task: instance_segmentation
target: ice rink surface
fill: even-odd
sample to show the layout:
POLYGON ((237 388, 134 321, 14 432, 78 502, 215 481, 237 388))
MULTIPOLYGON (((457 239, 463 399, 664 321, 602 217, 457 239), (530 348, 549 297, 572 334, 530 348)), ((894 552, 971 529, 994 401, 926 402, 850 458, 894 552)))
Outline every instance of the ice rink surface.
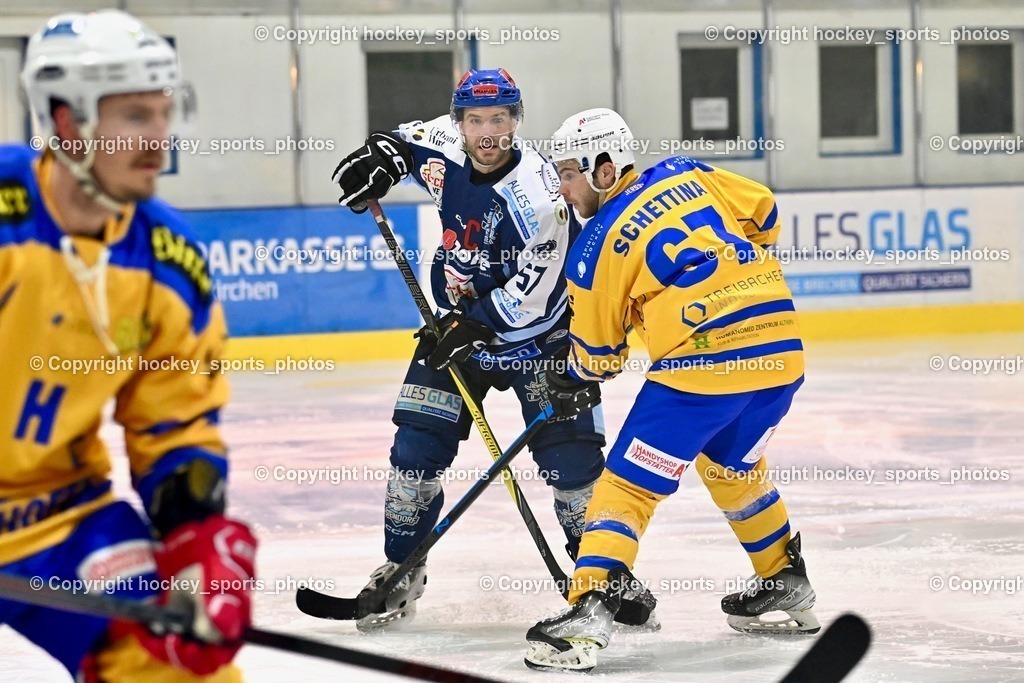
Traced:
MULTIPOLYGON (((802 532, 808 571, 818 595, 817 613, 825 627, 844 611, 856 611, 874 627, 874 647, 849 681, 1024 681, 1024 596, 1018 577, 1024 575, 1024 376, 930 370, 933 356, 996 359, 1024 353, 1022 334, 812 344, 809 349, 807 382, 768 448, 768 463, 788 507, 794 529, 802 532), (950 483, 954 473, 989 480, 950 483)), ((509 681, 566 681, 565 675, 530 672, 522 663, 527 627, 563 606, 557 594, 541 585, 547 574, 503 486, 493 485, 430 554, 428 589, 415 620, 403 632, 364 637, 350 623, 317 620, 297 612, 291 590, 274 591, 276 585, 301 580, 332 581, 335 595, 354 595, 382 560, 383 475, 394 428, 389 420, 405 364, 347 363, 328 373, 236 374, 223 429, 232 448, 231 503, 234 514, 254 524, 261 541, 258 572, 267 585, 256 597, 256 623, 262 627, 474 672, 509 681), (324 471, 312 485, 293 480, 302 468, 324 471)), ((642 545, 635 572, 657 592, 662 630, 654 634, 617 633, 592 674, 595 681, 776 681, 809 646, 813 640, 742 636, 728 628, 718 605, 727 583, 750 575, 750 563, 695 473, 688 472, 678 493, 660 505, 642 545)), ((378 681, 402 679, 248 646, 238 657, 249 681, 378 681)), ((0 640, 0 680, 68 680, 63 670, 6 627, 0 640)), ((644 378, 629 373, 605 385, 604 411, 610 439, 616 434, 644 378)), ((490 460, 475 432, 456 461, 457 473, 446 487, 446 510, 490 460)), ((485 409, 502 445, 510 443, 523 427, 513 395, 489 396, 485 409)), ((553 547, 563 545, 544 483, 524 477, 523 488, 553 547)), ((119 457, 119 430, 109 425, 104 432, 119 457)), ((528 453, 516 460, 517 470, 533 470, 528 453)), ((124 465, 117 471, 119 488, 127 491, 124 465)))

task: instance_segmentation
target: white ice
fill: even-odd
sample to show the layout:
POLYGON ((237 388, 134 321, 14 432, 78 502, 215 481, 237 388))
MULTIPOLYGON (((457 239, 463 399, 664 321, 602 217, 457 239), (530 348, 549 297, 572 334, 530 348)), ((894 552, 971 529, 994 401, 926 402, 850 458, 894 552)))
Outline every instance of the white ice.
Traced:
MULTIPOLYGON (((795 529, 801 530, 809 572, 818 596, 817 614, 825 626, 846 610, 861 614, 874 629, 874 645, 850 681, 1024 681, 1024 595, 1012 583, 1024 573, 1024 383, 1021 376, 929 370, 931 357, 1008 358, 1024 352, 1024 335, 990 335, 809 345, 807 382, 768 448, 769 466, 784 476, 807 469, 808 479, 779 483, 795 529), (949 484, 951 469, 1005 470, 1007 480, 949 484), (830 473, 874 472, 875 482, 813 480, 815 466, 830 473), (941 481, 886 481, 886 472, 936 470, 941 481), (1001 578, 1012 585, 990 584, 977 593, 949 589, 950 583, 1001 578)), ((275 582, 308 579, 335 581, 333 594, 354 595, 382 560, 382 482, 364 480, 361 467, 384 472, 393 431, 390 418, 404 363, 347 363, 328 373, 236 374, 223 430, 232 447, 231 512, 255 525, 261 540, 259 571, 268 588, 256 596, 256 623, 262 627, 514 681, 565 681, 565 675, 529 671, 522 662, 527 627, 563 606, 554 591, 482 590, 482 578, 541 581, 547 574, 502 485, 493 485, 430 553, 428 589, 415 620, 404 632, 370 636, 358 634, 353 623, 316 620, 296 611, 291 590, 274 593, 275 582), (274 478, 274 468, 355 468, 359 480, 305 484, 274 478), (254 477, 258 466, 270 468, 267 482, 254 477)), ((743 636, 728 628, 718 606, 727 581, 749 576, 750 564, 695 474, 688 472, 678 493, 660 505, 642 545, 635 571, 659 593, 660 633, 616 635, 593 674, 598 681, 776 681, 800 657, 813 640, 743 636), (674 581, 689 590, 660 590, 674 581)), ((238 657, 249 681, 400 680, 372 672, 248 646, 238 657)), ((0 636, 0 680, 67 680, 62 669, 6 626, 0 636)), ((614 437, 643 379, 634 373, 606 384, 604 408, 610 436, 614 437)), ((523 426, 512 396, 490 395, 485 408, 502 444, 510 443, 523 426)), ((553 547, 562 544, 545 485, 531 479, 522 486, 553 547)), ((490 462, 475 433, 455 462, 467 475, 490 462)), ((446 508, 470 485, 465 480, 447 484, 446 508)), ((128 490, 123 464, 117 470, 119 490, 128 490)), ((111 444, 120 440, 116 427, 103 429, 111 444)), ((517 469, 531 468, 529 454, 522 454, 517 469)))

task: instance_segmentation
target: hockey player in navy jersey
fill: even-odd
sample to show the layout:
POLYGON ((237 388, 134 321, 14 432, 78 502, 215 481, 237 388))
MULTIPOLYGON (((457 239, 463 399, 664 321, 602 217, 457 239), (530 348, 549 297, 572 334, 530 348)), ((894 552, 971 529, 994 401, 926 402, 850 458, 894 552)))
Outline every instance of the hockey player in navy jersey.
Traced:
MULTIPOLYGON (((454 90, 450 113, 429 121, 404 124, 397 131, 372 133, 363 146, 344 159, 333 175, 343 192, 339 202, 359 211, 366 200, 382 198, 393 186, 409 176, 429 193, 440 213, 444 237, 433 258, 430 285, 439 313, 438 338, 422 330, 392 417, 398 428, 389 458, 394 470, 387 487, 385 510, 385 564, 371 576, 371 586, 405 558, 428 533, 438 519, 444 496, 440 479, 470 431, 471 418, 446 367, 459 362, 474 395, 480 400, 490 389, 515 391, 527 421, 534 419, 548 401, 542 363, 567 345, 568 307, 562 259, 570 243, 570 212, 560 194, 556 168, 516 134, 524 112, 521 92, 505 69, 466 72, 454 90)), ((574 555, 578 547, 586 506, 603 465, 604 433, 598 409, 552 422, 529 444, 532 455, 554 493, 556 515, 574 555)), ((364 618, 358 625, 363 630, 378 628, 415 615, 415 600, 424 592, 425 564, 409 574, 387 601, 385 612, 364 618)))

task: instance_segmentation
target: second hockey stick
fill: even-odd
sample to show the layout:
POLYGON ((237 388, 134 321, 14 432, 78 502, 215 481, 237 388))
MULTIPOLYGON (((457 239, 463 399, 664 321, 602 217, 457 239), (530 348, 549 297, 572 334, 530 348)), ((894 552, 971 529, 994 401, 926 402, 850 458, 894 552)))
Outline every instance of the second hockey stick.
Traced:
POLYGON ((870 628, 864 620, 852 613, 845 613, 831 624, 780 683, 840 683, 863 658, 870 646, 872 637, 870 628))
POLYGON ((527 428, 485 473, 480 480, 476 481, 448 513, 393 572, 372 590, 364 590, 353 598, 337 598, 305 587, 296 593, 296 603, 301 611, 312 616, 326 619, 349 620, 360 619, 370 614, 382 611, 385 599, 414 567, 425 558, 429 551, 450 527, 484 491, 491 481, 497 477, 526 446, 529 441, 542 429, 554 413, 549 405, 531 421, 527 428))
MULTIPOLYGON (((368 200, 366 204, 390 250, 427 328, 436 336, 437 324, 433 311, 377 200, 368 200)), ((505 470, 501 476, 550 574, 560 588, 563 596, 567 600, 569 583, 568 578, 556 560, 511 470, 505 470)), ((471 392, 460 369, 453 363, 448 366, 452 377, 493 460, 500 459, 502 452, 478 402, 471 392)))

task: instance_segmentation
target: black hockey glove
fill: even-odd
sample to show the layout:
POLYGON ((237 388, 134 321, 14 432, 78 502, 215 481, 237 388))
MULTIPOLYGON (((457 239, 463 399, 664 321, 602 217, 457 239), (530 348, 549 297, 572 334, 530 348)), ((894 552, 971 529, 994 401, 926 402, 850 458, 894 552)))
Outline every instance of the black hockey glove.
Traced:
POLYGON ((413 357, 414 361, 425 361, 436 349, 438 340, 435 332, 424 324, 413 336, 414 339, 418 339, 417 345, 413 357))
POLYGON ((555 353, 550 364, 542 372, 543 383, 546 391, 546 398, 550 404, 555 417, 571 417, 596 407, 600 402, 600 390, 599 383, 582 381, 573 378, 567 374, 568 346, 555 353))
POLYGON ((409 174, 413 161, 411 151, 406 143, 390 133, 377 132, 370 135, 363 146, 344 158, 335 170, 331 180, 340 186, 342 192, 339 203, 350 207, 354 212, 361 213, 366 210, 365 202, 370 199, 379 199, 385 196, 390 189, 409 174))
POLYGON ((438 338, 436 347, 427 359, 427 365, 439 371, 447 368, 452 361, 463 363, 474 353, 486 347, 487 343, 495 337, 493 330, 481 323, 466 318, 465 312, 460 309, 455 309, 440 319, 438 323, 438 338))

